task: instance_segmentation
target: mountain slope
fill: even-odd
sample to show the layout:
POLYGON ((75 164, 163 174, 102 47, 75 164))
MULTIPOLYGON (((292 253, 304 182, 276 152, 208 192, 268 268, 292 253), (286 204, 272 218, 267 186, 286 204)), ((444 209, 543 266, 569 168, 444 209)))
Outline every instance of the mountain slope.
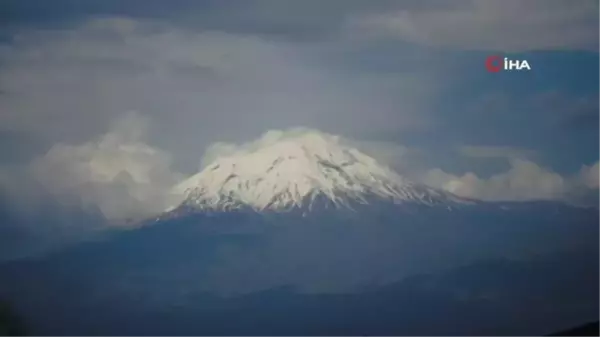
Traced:
POLYGON ((172 193, 184 195, 183 205, 203 210, 227 210, 249 208, 258 211, 274 210, 278 211, 300 208, 312 209, 314 205, 330 204, 334 207, 351 207, 354 203, 367 204, 375 200, 396 203, 414 203, 428 205, 467 203, 471 201, 409 181, 355 148, 344 145, 339 137, 312 131, 307 131, 291 136, 284 137, 278 134, 269 144, 252 149, 243 150, 218 158, 203 170, 175 187, 172 193))
POLYGON ((550 336, 598 336, 600 331, 599 325, 599 321, 589 323, 573 328, 556 333, 549 335, 550 336))

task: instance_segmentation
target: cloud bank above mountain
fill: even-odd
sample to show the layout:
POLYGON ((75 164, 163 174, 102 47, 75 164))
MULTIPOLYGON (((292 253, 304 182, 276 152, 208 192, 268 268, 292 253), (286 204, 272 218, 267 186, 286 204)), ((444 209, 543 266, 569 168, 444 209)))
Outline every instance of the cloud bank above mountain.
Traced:
POLYGON ((508 171, 495 174, 488 178, 482 178, 471 172, 466 173, 461 176, 450 174, 438 169, 429 170, 423 177, 423 181, 433 187, 440 188, 459 195, 489 201, 516 201, 539 200, 554 200, 569 201, 569 197, 574 193, 578 193, 587 189, 594 191, 598 189, 598 162, 590 166, 584 165, 579 172, 569 176, 563 176, 549 169, 542 167, 531 161, 523 159, 509 159, 510 167, 508 171))
POLYGON ((183 176, 172 171, 170 154, 144 143, 147 130, 147 120, 133 112, 116 120, 106 134, 96 139, 78 145, 56 144, 43 156, 35 160, 31 167, 34 175, 44 187, 60 199, 75 198, 85 206, 90 205, 97 206, 107 219, 122 219, 131 217, 148 216, 163 210, 166 203, 167 190, 183 176))
POLYGON ((113 119, 130 110, 138 111, 160 127, 147 136, 175 155, 175 160, 187 166, 192 159, 196 162, 204 147, 221 137, 241 141, 269 129, 303 125, 344 132, 355 132, 362 129, 384 130, 389 128, 391 119, 395 120, 394 127, 410 128, 425 124, 427 117, 417 109, 436 82, 433 78, 406 76, 392 79, 351 75, 327 68, 315 61, 316 46, 306 46, 244 34, 236 34, 215 30, 197 30, 155 20, 120 17, 103 17, 80 22, 69 28, 52 30, 25 30, 14 36, 11 43, 0 47, 0 88, 3 98, 0 102, 0 132, 7 130, 32 137, 45 144, 79 142, 101 135, 113 119), (383 85, 396 92, 393 98, 380 92, 383 85), (394 107, 401 99, 403 110, 394 107))

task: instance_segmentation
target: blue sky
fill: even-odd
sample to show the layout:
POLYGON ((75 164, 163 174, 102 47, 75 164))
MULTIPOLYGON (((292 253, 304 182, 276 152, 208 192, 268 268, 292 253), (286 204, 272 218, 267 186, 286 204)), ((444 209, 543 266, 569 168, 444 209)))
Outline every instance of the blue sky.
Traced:
POLYGON ((1 4, 0 83, 0 132, 4 189, 12 192, 13 171, 31 172, 44 188, 56 195, 85 193, 83 199, 114 198, 113 189, 122 190, 119 174, 127 175, 129 192, 165 190, 174 181, 197 171, 205 149, 214 142, 248 142, 270 130, 304 126, 342 135, 364 144, 370 154, 417 180, 467 196, 499 200, 557 199, 598 187, 598 1, 577 0, 495 1, 312 1, 241 0, 223 1, 91 1, 58 0, 51 3, 29 0, 6 0, 1 4), (528 60, 532 71, 488 73, 483 65, 490 54, 528 60), (82 174, 84 165, 94 167, 82 174))
MULTIPOLYGON (((531 72, 512 72, 488 73, 476 68, 468 69, 454 92, 450 91, 444 96, 446 104, 439 106, 440 117, 450 131, 448 141, 475 144, 503 145, 528 148, 539 152, 542 156, 544 164, 550 165, 560 172, 573 171, 581 162, 590 163, 598 159, 598 53, 582 52, 538 52, 515 54, 508 57, 515 59, 527 59, 532 66, 531 72)), ((482 55, 465 56, 476 64, 480 63, 482 55)))

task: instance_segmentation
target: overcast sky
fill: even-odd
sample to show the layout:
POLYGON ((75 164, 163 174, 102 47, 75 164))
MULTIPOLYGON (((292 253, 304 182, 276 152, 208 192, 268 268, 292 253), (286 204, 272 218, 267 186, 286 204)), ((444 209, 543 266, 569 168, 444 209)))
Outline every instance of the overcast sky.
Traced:
POLYGON ((598 188, 598 2, 593 0, 397 1, 356 0, 304 1, 261 0, 203 1, 179 0, 57 0, 53 1, 3 0, 0 12, 0 175, 3 191, 11 196, 24 187, 14 183, 28 174, 51 194, 95 204, 108 216, 123 217, 162 208, 161 191, 198 170, 206 148, 214 142, 244 143, 270 130, 303 126, 348 137, 377 158, 423 182, 467 196, 495 200, 563 199, 566 195, 583 195, 598 188), (488 73, 483 65, 490 54, 529 61, 532 71, 488 73))

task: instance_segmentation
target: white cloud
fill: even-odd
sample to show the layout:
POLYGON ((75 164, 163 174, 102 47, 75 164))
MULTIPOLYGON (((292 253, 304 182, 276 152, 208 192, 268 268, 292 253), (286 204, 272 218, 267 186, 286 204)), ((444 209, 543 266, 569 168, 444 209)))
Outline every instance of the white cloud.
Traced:
POLYGON ((283 130, 274 129, 263 133, 262 135, 255 140, 238 144, 225 142, 217 142, 208 146, 201 160, 201 167, 205 167, 218 158, 223 156, 227 156, 239 153, 247 153, 252 152, 264 147, 275 144, 279 141, 307 134, 317 134, 326 137, 330 137, 336 141, 341 140, 339 136, 327 134, 315 129, 304 127, 296 127, 283 130))
MULTIPOLYGON (((582 191, 598 188, 598 163, 588 166, 584 165, 579 172, 570 176, 563 176, 547 168, 541 167, 531 159, 536 157, 536 151, 506 146, 463 146, 458 148, 458 153, 464 156, 486 159, 491 158, 500 158, 508 160, 510 167, 508 171, 495 174, 488 178, 484 178, 471 171, 461 175, 450 174, 441 169, 424 167, 420 157, 424 151, 394 143, 379 141, 358 141, 339 136, 333 136, 338 141, 361 150, 381 163, 394 168, 407 177, 437 188, 445 190, 461 196, 489 201, 567 200, 572 197, 580 195, 582 191)), ((294 128, 286 130, 270 130, 254 141, 239 144, 223 142, 217 142, 208 147, 202 159, 201 167, 205 167, 219 157, 241 152, 253 151, 284 138, 307 132, 323 134, 321 131, 307 128, 294 128)))
POLYGON ((170 155, 143 142, 147 129, 147 121, 138 114, 132 112, 114 122, 110 130, 97 139, 79 145, 56 144, 44 155, 34 161, 31 165, 32 174, 43 186, 59 200, 76 204, 81 203, 85 206, 97 207, 108 219, 117 220, 148 215, 165 210, 169 201, 166 192, 182 176, 173 172, 170 166, 170 155))
POLYGON ((352 140, 346 139, 349 145, 358 149, 372 157, 379 162, 394 169, 403 174, 410 173, 419 169, 424 152, 420 149, 400 144, 394 142, 384 141, 352 140))
POLYGON ((573 191, 582 188, 594 189, 598 187, 598 162, 590 167, 585 166, 577 175, 565 177, 551 170, 542 167, 531 161, 524 159, 510 159, 510 170, 492 176, 486 179, 482 178, 471 172, 466 173, 460 176, 447 173, 438 168, 427 171, 421 178, 424 183, 434 187, 443 189, 461 196, 491 201, 514 201, 537 200, 566 200, 573 191), (581 181, 585 183, 583 188, 581 181))
POLYGON ((598 2, 593 0, 534 0, 530 1, 510 0, 472 0, 474 1, 455 2, 455 6, 443 8, 433 8, 422 10, 409 10, 391 11, 355 17, 350 20, 349 27, 353 33, 397 38, 425 45, 451 47, 481 50, 514 51, 568 49, 598 51, 598 2))
POLYGON ((599 177, 599 173, 600 167, 598 161, 596 163, 590 166, 584 165, 581 169, 578 176, 583 184, 587 187, 591 189, 596 189, 600 188, 599 177))
POLYGON ((356 148, 372 157, 381 163, 399 169, 409 169, 410 162, 416 155, 420 154, 420 150, 391 142, 381 141, 355 140, 340 136, 322 132, 318 130, 305 127, 297 127, 281 130, 270 130, 262 134, 259 138, 254 141, 239 144, 224 142, 217 142, 208 146, 201 160, 200 167, 202 168, 208 165, 219 157, 231 155, 235 153, 253 151, 262 147, 270 145, 282 139, 293 137, 304 134, 318 134, 325 137, 331 137, 337 142, 356 148))

